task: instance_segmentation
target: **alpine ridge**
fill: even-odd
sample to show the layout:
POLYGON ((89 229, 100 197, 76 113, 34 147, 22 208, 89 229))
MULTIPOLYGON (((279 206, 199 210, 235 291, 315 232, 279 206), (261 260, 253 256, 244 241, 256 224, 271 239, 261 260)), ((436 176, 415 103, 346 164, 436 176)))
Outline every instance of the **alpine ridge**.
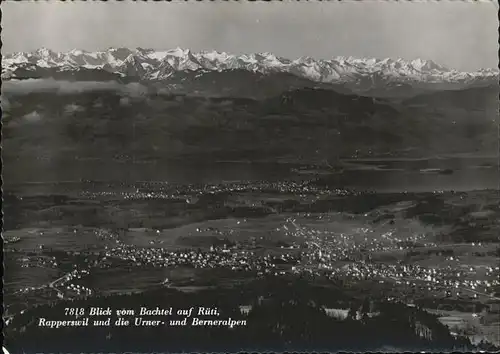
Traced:
POLYGON ((196 72, 202 74, 209 72, 220 72, 230 70, 243 70, 260 74, 287 73, 319 83, 355 85, 357 91, 370 90, 378 87, 387 86, 395 87, 409 85, 416 88, 457 89, 473 86, 485 86, 498 81, 498 69, 482 69, 475 72, 462 72, 446 68, 430 60, 417 59, 409 61, 401 59, 363 59, 351 57, 337 57, 326 60, 303 57, 293 60, 280 57, 270 53, 261 53, 236 55, 214 51, 206 51, 194 52, 190 50, 178 48, 164 51, 149 49, 110 48, 106 50, 92 52, 74 49, 67 52, 55 52, 45 47, 32 52, 18 52, 5 55, 2 60, 2 80, 36 77, 44 77, 47 72, 60 74, 65 73, 75 76, 75 72, 81 70, 108 73, 103 76, 109 79, 109 73, 118 78, 134 78, 140 81, 162 81, 179 72, 196 72))

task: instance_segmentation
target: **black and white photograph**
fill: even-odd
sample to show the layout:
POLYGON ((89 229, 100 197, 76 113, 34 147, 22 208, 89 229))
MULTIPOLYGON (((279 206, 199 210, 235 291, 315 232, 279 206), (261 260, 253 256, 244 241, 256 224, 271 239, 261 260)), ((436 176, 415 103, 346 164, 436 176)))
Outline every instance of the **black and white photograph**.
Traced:
POLYGON ((93 1, 3 1, 1 74, 4 354, 57 353, 306 352, 487 352, 500 350, 500 159, 498 3, 491 1, 93 1))

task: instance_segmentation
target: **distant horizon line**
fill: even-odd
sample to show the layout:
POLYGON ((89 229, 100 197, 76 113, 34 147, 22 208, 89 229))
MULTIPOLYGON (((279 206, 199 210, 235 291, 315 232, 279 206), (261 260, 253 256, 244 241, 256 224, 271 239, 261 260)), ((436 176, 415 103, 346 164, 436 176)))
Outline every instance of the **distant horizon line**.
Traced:
POLYGON ((372 56, 360 57, 359 56, 343 55, 333 56, 328 59, 317 58, 317 57, 306 55, 291 59, 287 57, 278 55, 271 52, 243 52, 239 54, 235 54, 231 52, 221 51, 215 49, 209 50, 205 49, 201 50, 195 50, 178 46, 174 48, 167 49, 159 48, 137 46, 133 48, 124 46, 112 46, 102 49, 89 50, 91 49, 74 48, 67 50, 56 50, 43 46, 33 50, 6 52, 8 53, 2 53, 2 59, 6 56, 10 56, 21 53, 32 53, 43 50, 47 50, 57 54, 60 53, 69 53, 73 51, 80 51, 86 53, 105 52, 110 50, 125 49, 132 51, 137 50, 160 52, 169 52, 177 50, 186 51, 193 53, 207 53, 214 52, 218 54, 224 54, 230 56, 240 56, 261 55, 265 54, 274 56, 279 59, 283 59, 291 61, 295 61, 306 58, 310 58, 317 61, 328 61, 337 59, 374 60, 378 62, 389 60, 396 62, 401 61, 411 63, 419 60, 424 62, 428 62, 436 65, 448 71, 466 73, 472 73, 484 71, 493 71, 500 72, 500 68, 498 67, 480 68, 474 71, 464 71, 441 64, 432 59, 426 59, 419 57, 412 59, 389 57, 384 57, 384 58, 372 56))

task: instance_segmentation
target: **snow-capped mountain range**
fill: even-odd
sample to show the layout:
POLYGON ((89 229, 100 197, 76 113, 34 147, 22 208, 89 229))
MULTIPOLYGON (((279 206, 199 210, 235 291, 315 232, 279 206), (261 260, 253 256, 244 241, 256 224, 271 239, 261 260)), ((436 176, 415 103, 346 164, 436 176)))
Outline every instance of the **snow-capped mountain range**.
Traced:
POLYGON ((115 74, 119 77, 133 77, 143 81, 164 81, 177 72, 207 72, 233 70, 237 69, 266 74, 281 72, 292 74, 316 82, 338 84, 356 84, 367 88, 385 85, 409 84, 416 87, 424 85, 447 85, 457 88, 487 84, 498 81, 498 69, 484 69, 474 72, 462 72, 443 67, 430 60, 419 59, 408 61, 401 59, 362 59, 350 57, 337 57, 327 60, 323 60, 306 57, 291 60, 268 53, 234 55, 223 52, 211 51, 195 52, 179 48, 165 51, 158 51, 151 49, 110 48, 106 50, 91 52, 76 49, 66 52, 56 52, 44 48, 31 52, 20 52, 4 55, 2 59, 2 79, 17 79, 19 70, 25 73, 47 70, 61 72, 72 72, 80 70, 104 71, 115 74))

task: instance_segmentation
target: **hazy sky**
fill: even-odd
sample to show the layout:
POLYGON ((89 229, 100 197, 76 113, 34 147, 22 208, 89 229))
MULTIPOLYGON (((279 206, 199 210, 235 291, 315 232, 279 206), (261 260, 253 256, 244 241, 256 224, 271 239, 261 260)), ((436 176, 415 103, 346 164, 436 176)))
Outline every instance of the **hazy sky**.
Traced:
POLYGON ((200 50, 214 49, 231 53, 270 52, 293 59, 302 56, 321 58, 345 56, 412 59, 416 58, 431 59, 442 65, 461 70, 475 70, 482 67, 498 67, 498 27, 496 2, 430 1, 419 2, 370 0, 355 2, 283 2, 261 3, 239 2, 134 2, 127 0, 123 2, 62 2, 56 1, 2 2, 3 52, 24 51, 45 47, 55 50, 69 50, 75 48, 90 50, 103 49, 113 46, 167 49, 178 47, 200 50))

